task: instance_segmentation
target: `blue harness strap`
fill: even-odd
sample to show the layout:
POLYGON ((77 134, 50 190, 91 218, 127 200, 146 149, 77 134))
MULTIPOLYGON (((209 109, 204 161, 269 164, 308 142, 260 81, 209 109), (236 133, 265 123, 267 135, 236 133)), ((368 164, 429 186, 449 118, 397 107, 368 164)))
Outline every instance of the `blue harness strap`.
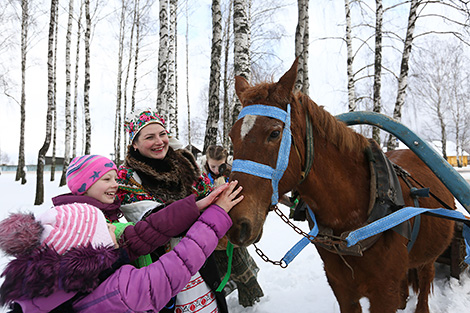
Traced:
POLYGON ((266 116, 280 120, 285 123, 284 127, 276 164, 276 168, 263 164, 248 160, 234 159, 232 166, 232 172, 241 172, 271 180, 272 184, 273 192, 271 200, 272 205, 276 205, 279 199, 278 188, 279 182, 288 166, 292 138, 290 126, 291 126, 291 107, 289 103, 287 106, 287 112, 279 108, 270 106, 258 104, 244 107, 237 118, 240 119, 248 115, 266 116))
MULTIPOLYGON (((302 237, 284 256, 282 259, 286 264, 287 265, 289 265, 294 258, 311 242, 307 237, 302 237)), ((314 224, 314 227, 309 231, 308 235, 315 237, 317 236, 319 231, 318 224, 315 218, 315 216, 313 212, 309 206, 307 205, 308 212, 314 224)))
POLYGON ((364 239, 383 232, 403 222, 420 214, 428 212, 434 215, 448 218, 464 222, 463 225, 463 235, 466 246, 466 255, 465 262, 470 265, 470 229, 467 223, 469 223, 469 219, 459 212, 441 208, 433 209, 413 207, 405 207, 385 217, 352 232, 349 235, 346 239, 348 248, 349 247, 364 239))

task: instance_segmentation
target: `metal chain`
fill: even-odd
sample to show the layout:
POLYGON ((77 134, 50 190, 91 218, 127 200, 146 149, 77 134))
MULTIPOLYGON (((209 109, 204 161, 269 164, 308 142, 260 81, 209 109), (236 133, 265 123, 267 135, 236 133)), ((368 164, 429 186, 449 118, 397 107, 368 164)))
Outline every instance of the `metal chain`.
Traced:
MULTIPOLYGON (((305 237, 312 243, 319 243, 330 246, 335 247, 339 245, 347 243, 347 241, 341 237, 330 235, 324 235, 315 237, 305 232, 301 229, 292 223, 286 215, 279 209, 276 204, 272 210, 287 224, 297 233, 305 237)), ((263 261, 274 264, 274 265, 278 265, 282 268, 285 268, 289 265, 282 259, 279 261, 274 261, 269 258, 265 253, 254 244, 253 245, 255 248, 256 253, 260 256, 263 261)))
POLYGON ((305 237, 312 243, 320 243, 324 245, 334 246, 336 245, 347 244, 346 240, 338 236, 323 234, 319 236, 315 237, 305 232, 297 226, 292 223, 286 215, 276 206, 273 211, 287 224, 296 232, 301 235, 305 237))
POLYGON ((287 264, 282 260, 278 261, 274 261, 270 259, 267 255, 263 253, 264 252, 255 245, 257 244, 253 244, 253 245, 255 248, 256 253, 260 256, 262 260, 266 262, 271 263, 274 265, 278 265, 282 268, 286 268, 287 266, 287 264))

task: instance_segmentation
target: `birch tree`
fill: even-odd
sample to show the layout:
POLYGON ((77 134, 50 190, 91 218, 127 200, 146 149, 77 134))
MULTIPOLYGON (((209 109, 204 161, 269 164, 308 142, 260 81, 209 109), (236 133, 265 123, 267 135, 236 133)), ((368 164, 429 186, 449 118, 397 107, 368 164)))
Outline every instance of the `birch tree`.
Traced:
POLYGON ((189 14, 188 5, 189 1, 185 1, 185 16, 186 20, 185 37, 185 57, 186 79, 186 92, 187 114, 187 138, 188 144, 191 148, 191 108, 190 104, 189 85, 189 14))
MULTIPOLYGON (((247 81, 251 80, 250 44, 250 19, 249 17, 251 4, 251 0, 234 0, 233 5, 234 52, 234 75, 244 77, 247 81)), ((232 112, 232 124, 235 122, 241 109, 241 105, 239 99, 235 97, 234 106, 232 112)))
POLYGON ((90 60, 91 56, 90 53, 91 25, 90 4, 90 0, 85 0, 85 18, 86 22, 85 41, 85 69, 84 92, 84 109, 85 117, 84 115, 85 123, 85 149, 84 154, 90 154, 91 146, 91 129, 90 106, 89 93, 91 84, 90 65, 90 60))
POLYGON ((48 42, 48 61, 47 65, 48 71, 48 105, 46 119, 46 133, 44 142, 38 153, 36 193, 34 205, 41 205, 44 201, 44 174, 45 156, 49 148, 51 139, 52 117, 52 109, 54 98, 53 92, 54 84, 53 64, 54 56, 54 35, 55 27, 56 7, 58 4, 58 0, 51 0, 48 42))
POLYGON ((114 161, 118 164, 120 160, 121 144, 120 136, 121 134, 121 120, 122 96, 123 92, 122 83, 122 73, 124 49, 125 34, 126 18, 126 0, 121 0, 121 9, 120 22, 118 42, 118 54, 117 67, 116 100, 115 119, 114 142, 114 161))
MULTIPOLYGON (((417 11, 420 4, 420 0, 411 0, 409 13, 407 30, 403 48, 401 63, 400 68, 400 74, 398 80, 397 96, 392 118, 401 123, 402 112, 402 108, 405 102, 406 90, 408 82, 408 78, 409 62, 414 36, 414 32, 416 24, 417 16, 417 11)), ((396 137, 390 134, 388 138, 387 145, 387 150, 394 150, 397 146, 397 142, 396 137)))
POLYGON ((218 0, 212 0, 212 35, 211 56, 210 77, 209 81, 208 112, 208 117, 206 123, 206 129, 204 142, 203 155, 210 144, 213 145, 217 143, 217 139, 220 105, 220 69, 222 45, 222 15, 220 1, 218 0))
POLYGON ((295 41, 295 56, 299 58, 297 76, 295 87, 297 89, 308 95, 309 91, 308 67, 309 45, 309 16, 308 12, 309 6, 309 0, 298 0, 298 22, 296 30, 295 41))
POLYGON ((160 22, 159 39, 158 69, 158 87, 157 100, 156 107, 160 114, 166 119, 168 118, 168 105, 166 97, 168 62, 168 55, 167 51, 168 47, 168 0, 159 0, 159 18, 160 22))
POLYGON ((176 16, 177 8, 177 0, 169 0, 169 10, 168 33, 168 48, 167 50, 168 54, 167 58, 168 66, 168 77, 166 93, 166 97, 168 114, 168 121, 167 123, 170 131, 177 137, 179 136, 178 125, 177 104, 176 77, 177 73, 176 69, 177 35, 177 20, 176 16))
POLYGON ((54 43, 53 74, 53 103, 52 110, 53 110, 52 114, 53 118, 52 137, 52 147, 51 168, 51 172, 50 181, 54 181, 55 179, 56 152, 57 142, 57 62, 58 40, 58 29, 59 5, 57 5, 55 15, 56 13, 55 22, 56 20, 55 27, 54 43))
POLYGON ((353 57, 352 38, 352 26, 351 15, 350 2, 349 0, 345 0, 346 31, 346 35, 347 59, 347 78, 348 84, 347 82, 348 98, 348 111, 351 112, 356 110, 356 102, 355 85, 355 81, 353 67, 354 55, 353 57))
POLYGON ((15 180, 17 181, 21 179, 21 184, 25 184, 27 182, 26 178, 25 163, 25 154, 24 150, 25 144, 25 130, 26 108, 26 70, 28 41, 29 15, 29 0, 22 0, 21 4, 22 6, 21 39, 21 70, 22 80, 21 85, 20 120, 20 137, 18 159, 18 163, 15 180))
POLYGON ((66 183, 66 174, 67 168, 70 162, 70 158, 71 124, 71 89, 72 85, 71 78, 71 48, 72 38, 73 20, 74 4, 74 0, 69 0, 68 13, 68 17, 66 39, 65 56, 66 60, 65 69, 66 82, 65 101, 65 130, 64 153, 64 157, 63 168, 60 181, 59 186, 64 186, 66 183))
POLYGON ((442 144, 442 155, 447 160, 446 149, 446 145, 448 138, 450 120, 448 114, 452 100, 452 82, 450 73, 451 71, 451 64, 449 56, 453 54, 452 50, 448 47, 444 48, 435 41, 426 48, 421 48, 416 55, 412 70, 410 91, 412 100, 418 110, 429 112, 431 117, 427 124, 427 131, 429 139, 439 139, 442 144))
MULTIPOLYGON (((383 13, 384 12, 383 7, 382 0, 376 0, 376 17, 375 34, 374 73, 373 98, 373 112, 381 113, 382 109, 381 96, 382 62, 382 35, 383 13)), ((372 136, 375 141, 380 145, 381 140, 380 137, 380 129, 376 127, 373 127, 372 132, 372 136)))
POLYGON ((229 56, 231 39, 231 21, 233 4, 233 0, 230 0, 228 6, 228 12, 223 34, 224 50, 224 58, 223 81, 223 146, 228 149, 230 148, 230 144, 229 133, 232 126, 230 115, 230 109, 229 88, 228 67, 229 69, 229 56))
POLYGON ((83 9, 84 2, 81 2, 80 7, 79 14, 77 22, 77 29, 76 52, 75 60, 74 79, 74 87, 73 110, 73 120, 72 125, 73 123, 72 136, 72 158, 77 155, 76 151, 77 147, 77 122, 78 100, 78 84, 79 76, 80 52, 81 32, 81 28, 82 30, 81 24, 83 9))

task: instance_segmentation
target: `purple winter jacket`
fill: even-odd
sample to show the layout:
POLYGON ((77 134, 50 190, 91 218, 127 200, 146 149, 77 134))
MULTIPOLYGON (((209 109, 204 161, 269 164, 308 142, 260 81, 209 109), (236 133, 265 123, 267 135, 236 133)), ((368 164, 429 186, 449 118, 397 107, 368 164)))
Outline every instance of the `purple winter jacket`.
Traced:
MULTIPOLYGON (((140 256, 148 254, 168 242, 171 238, 176 236, 187 230, 196 221, 200 214, 195 202, 196 198, 192 195, 175 202, 150 215, 143 221, 139 221, 133 226, 126 227, 119 242, 120 246, 127 251, 131 260, 134 260, 140 256)), ((104 204, 93 198, 81 195, 65 194, 53 198, 53 205, 64 205, 76 202, 90 204, 100 209, 109 220, 116 220, 119 216, 119 208, 120 202, 116 201, 112 204, 104 204)))
MULTIPOLYGON (((41 262, 39 268, 51 268, 50 277, 27 275, 21 276, 25 281, 16 281, 12 284, 18 289, 22 289, 25 285, 38 287, 44 285, 54 289, 52 294, 45 296, 36 296, 31 299, 24 296, 23 290, 14 290, 12 294, 16 296, 13 301, 20 304, 24 313, 47 312, 72 298, 79 291, 90 291, 92 292, 74 302, 73 307, 76 312, 158 312, 166 305, 169 300, 183 289, 190 279, 202 266, 207 258, 214 250, 219 240, 232 225, 231 219, 223 209, 216 205, 211 205, 200 216, 195 223, 191 226, 186 235, 174 249, 164 255, 157 261, 146 267, 138 269, 130 265, 125 265, 121 267, 105 280, 97 286, 93 285, 96 280, 96 271, 101 270, 103 264, 95 265, 104 261, 108 267, 116 257, 116 251, 109 248, 94 249, 91 253, 89 248, 76 248, 62 255, 53 255, 44 259, 36 255, 36 261, 41 262), (60 277, 65 268, 74 272, 69 275, 65 274, 66 279, 60 277), (67 286, 69 292, 64 291, 60 286, 67 286), (77 254, 87 254, 80 259, 77 254), (90 264, 90 259, 95 260, 95 264, 90 264), (76 253, 71 256, 67 257, 68 253, 76 253), (49 259, 53 264, 47 264, 49 259), (83 268, 80 262, 84 262, 83 268), (39 280, 34 282, 28 280, 39 280), (60 270, 55 268, 59 266, 60 270)), ((4 273, 13 280, 17 280, 16 271, 35 266, 34 259, 29 258, 15 259, 8 266, 4 273)), ((40 289, 35 291, 36 294, 43 294, 40 289)))

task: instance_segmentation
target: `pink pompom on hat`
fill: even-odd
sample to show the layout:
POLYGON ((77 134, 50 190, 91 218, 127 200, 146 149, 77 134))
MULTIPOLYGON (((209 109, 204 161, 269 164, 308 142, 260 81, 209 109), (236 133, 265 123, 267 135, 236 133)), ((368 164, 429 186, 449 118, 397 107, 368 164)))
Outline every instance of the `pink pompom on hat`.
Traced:
POLYGON ((7 218, 0 222, 0 249, 6 253, 13 256, 18 256, 26 253, 30 253, 33 249, 46 246, 53 248, 57 253, 62 254, 73 248, 85 247, 90 245, 95 248, 103 246, 108 247, 114 247, 114 242, 109 231, 105 217, 99 209, 91 205, 79 203, 72 204, 54 207, 49 209, 37 218, 31 213, 16 213, 12 214, 7 218))
POLYGON ((117 170, 115 163, 106 157, 98 155, 82 155, 84 156, 75 157, 67 168, 66 178, 67 184, 72 193, 76 195, 82 195, 98 180, 105 174, 111 170, 117 170))

